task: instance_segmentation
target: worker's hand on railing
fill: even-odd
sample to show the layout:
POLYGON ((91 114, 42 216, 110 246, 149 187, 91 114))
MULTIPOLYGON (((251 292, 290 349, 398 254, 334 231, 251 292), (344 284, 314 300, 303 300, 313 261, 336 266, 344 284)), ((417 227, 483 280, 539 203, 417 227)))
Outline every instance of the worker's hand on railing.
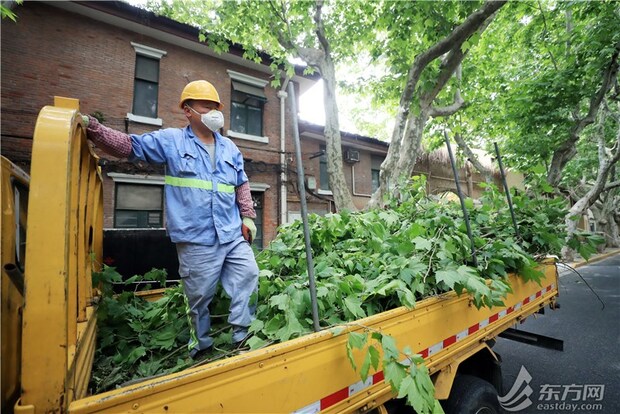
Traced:
POLYGON ((88 115, 82 115, 82 118, 84 123, 86 127, 88 127, 90 122, 90 119, 88 115))
POLYGON ((249 242, 251 244, 256 234, 257 230, 254 220, 248 217, 243 217, 242 222, 242 234, 245 240, 249 242))

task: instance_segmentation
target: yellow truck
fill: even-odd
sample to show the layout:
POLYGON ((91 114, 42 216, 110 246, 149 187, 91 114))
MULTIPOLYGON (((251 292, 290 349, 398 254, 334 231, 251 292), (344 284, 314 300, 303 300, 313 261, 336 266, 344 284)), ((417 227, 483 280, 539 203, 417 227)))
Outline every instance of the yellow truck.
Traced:
POLYGON ((558 294, 558 278, 555 260, 549 259, 540 264, 544 274, 541 285, 510 275, 511 291, 503 306, 477 309, 466 294, 459 296, 453 292, 419 301, 414 309, 398 308, 347 324, 210 363, 95 395, 90 394, 88 388, 96 342, 96 314, 98 291, 92 287, 91 274, 101 262, 103 215, 102 183, 97 158, 86 139, 77 100, 56 97, 54 105, 42 108, 35 128, 30 177, 3 157, 2 162, 2 411, 22 414, 57 413, 241 413, 390 412, 396 395, 384 380, 383 370, 372 371, 364 382, 353 369, 347 357, 347 333, 373 329, 393 337, 399 347, 409 346, 423 357, 435 386, 435 396, 452 412, 498 412, 497 396, 501 389, 500 359, 490 348, 498 335, 534 342, 545 339, 513 330, 513 326, 546 307, 555 308, 558 294))

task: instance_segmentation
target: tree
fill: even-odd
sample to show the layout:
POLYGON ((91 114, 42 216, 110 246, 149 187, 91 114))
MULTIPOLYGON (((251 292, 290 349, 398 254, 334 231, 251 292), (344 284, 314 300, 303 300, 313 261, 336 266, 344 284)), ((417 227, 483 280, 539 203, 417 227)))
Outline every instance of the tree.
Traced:
MULTIPOLYGON (((614 195, 620 186, 620 182, 608 182, 608 176, 615 176, 615 166, 620 159, 620 102, 615 102, 616 111, 611 111, 608 105, 604 105, 599 116, 598 124, 594 133, 597 147, 598 166, 593 184, 587 182, 584 176, 583 185, 570 192, 574 202, 565 220, 569 239, 577 232, 577 224, 576 219, 580 217, 598 201, 601 205, 594 209, 599 211, 597 222, 605 222, 607 229, 607 244, 611 246, 620 246, 618 227, 615 216, 619 204, 612 202, 618 199, 614 195), (614 142, 609 149, 606 130, 613 129, 614 122, 616 131, 614 142), (611 115, 612 121, 607 123, 607 114, 611 115), (586 187, 584 192, 581 187, 586 187)), ((563 256, 571 257, 572 253, 567 244, 563 251, 563 256)))
POLYGON ((615 168, 605 166, 613 157, 602 158, 597 156, 601 148, 611 152, 615 141, 613 128, 594 125, 603 104, 617 102, 619 94, 617 75, 620 40, 620 9, 617 2, 604 1, 598 2, 518 2, 509 4, 510 13, 503 13, 496 20, 472 54, 463 70, 469 101, 473 103, 458 114, 462 119, 456 126, 479 143, 485 139, 488 151, 493 140, 500 141, 506 164, 526 172, 541 163, 547 170, 547 181, 563 194, 574 208, 565 221, 574 232, 574 221, 570 219, 577 212, 581 215, 590 209, 612 244, 618 232, 614 204, 616 187, 607 185, 615 179, 615 168), (584 210, 584 197, 589 194, 584 210), (604 180, 601 192, 597 190, 604 180))
POLYGON ((302 59, 309 67, 318 71, 323 78, 324 96, 326 152, 330 188, 333 194, 336 209, 355 209, 350 191, 347 187, 343 171, 341 141, 336 88, 336 63, 346 57, 356 53, 356 44, 370 35, 373 21, 379 2, 352 1, 343 2, 270 0, 266 1, 248 0, 238 1, 150 3, 150 7, 155 11, 179 21, 196 25, 205 30, 203 39, 218 50, 225 51, 228 44, 225 40, 241 44, 245 49, 245 57, 260 61, 260 51, 267 52, 274 60, 272 67, 276 72, 293 58, 302 59))
MULTIPOLYGON (((449 81, 463 60, 470 46, 465 44, 469 39, 473 45, 476 41, 473 36, 479 37, 490 22, 495 14, 506 2, 502 1, 485 2, 478 10, 470 14, 459 24, 450 31, 448 35, 437 40, 413 58, 402 86, 396 120, 387 157, 381 166, 380 187, 372 196, 368 206, 381 205, 385 195, 395 190, 402 176, 408 177, 416 162, 426 124, 430 117, 447 116, 452 115, 462 107, 464 103, 457 88, 454 93, 453 103, 443 106, 437 106, 437 98, 449 81), (434 65, 441 58, 439 65, 434 65)), ((396 61, 409 61, 411 52, 403 47, 403 42, 412 36, 411 27, 401 27, 387 33, 392 39, 389 59, 396 61)), ((389 16, 401 16, 413 12, 406 10, 401 12, 400 8, 408 9, 406 3, 393 2, 388 4, 389 16)), ((431 14, 437 14, 437 10, 431 10, 431 14)), ((391 28, 388 17, 387 28, 391 28)))

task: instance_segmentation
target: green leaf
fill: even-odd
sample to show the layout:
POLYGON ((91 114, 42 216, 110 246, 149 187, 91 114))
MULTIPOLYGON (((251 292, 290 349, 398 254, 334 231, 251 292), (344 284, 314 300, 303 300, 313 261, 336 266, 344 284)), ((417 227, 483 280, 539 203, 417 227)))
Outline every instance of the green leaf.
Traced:
POLYGON ((399 392, 403 379, 407 376, 407 372, 405 367, 401 364, 395 361, 390 361, 386 362, 384 359, 383 369, 384 375, 384 380, 390 384, 394 392, 399 392))
POLYGON ((360 369, 360 375, 363 381, 365 382, 367 380, 371 364, 371 357, 370 352, 366 351, 362 365, 360 369))
POLYGON ((347 350, 347 356, 353 369, 357 371, 357 368, 353 354, 353 349, 361 349, 365 346, 367 339, 367 335, 354 332, 349 332, 346 348, 347 350))
POLYGON ((344 304, 349 312, 355 317, 362 318, 367 316, 361 307, 361 301, 358 297, 349 296, 344 299, 344 304))
POLYGON ((430 240, 422 238, 423 237, 416 237, 416 238, 412 240, 415 245, 416 249, 421 250, 427 250, 427 251, 431 250, 432 246, 432 244, 430 240))
POLYGON ((368 348, 368 352, 370 356, 370 360, 371 364, 375 371, 377 371, 379 367, 380 359, 380 355, 379 351, 373 346, 371 344, 368 348))
POLYGON ((399 351, 397 347, 396 348, 396 343, 394 338, 388 335, 383 335, 381 339, 381 343, 384 353, 384 360, 388 360, 392 359, 397 361, 399 357, 399 351))
POLYGON ((362 349, 366 344, 367 340, 367 334, 362 333, 350 332, 348 338, 348 345, 352 348, 358 349, 362 349))
POLYGON ((452 289, 456 283, 460 283, 462 279, 460 274, 454 270, 440 270, 435 273, 435 277, 437 282, 441 282, 445 283, 448 287, 452 289))
POLYGON ((251 350, 253 350, 261 348, 269 344, 270 343, 256 336, 252 336, 252 337, 248 339, 247 343, 249 346, 251 350))

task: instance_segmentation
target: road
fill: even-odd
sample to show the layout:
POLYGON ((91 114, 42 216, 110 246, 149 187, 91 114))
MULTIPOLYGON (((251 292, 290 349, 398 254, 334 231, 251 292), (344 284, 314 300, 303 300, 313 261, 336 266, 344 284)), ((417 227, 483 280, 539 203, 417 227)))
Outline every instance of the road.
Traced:
POLYGON ((531 317, 517 328, 564 340, 564 352, 540 348, 500 338, 493 349, 501 355, 503 362, 504 395, 508 394, 516 382, 522 389, 530 385, 532 393, 528 398, 524 396, 526 408, 507 412, 549 414, 573 412, 578 413, 603 413, 620 414, 620 253, 610 258, 577 268, 583 279, 572 271, 561 271, 559 287, 561 308, 555 311, 545 310, 545 314, 531 317), (604 307, 587 285, 588 283, 604 303, 604 307), (528 372, 531 378, 528 384, 528 372))

